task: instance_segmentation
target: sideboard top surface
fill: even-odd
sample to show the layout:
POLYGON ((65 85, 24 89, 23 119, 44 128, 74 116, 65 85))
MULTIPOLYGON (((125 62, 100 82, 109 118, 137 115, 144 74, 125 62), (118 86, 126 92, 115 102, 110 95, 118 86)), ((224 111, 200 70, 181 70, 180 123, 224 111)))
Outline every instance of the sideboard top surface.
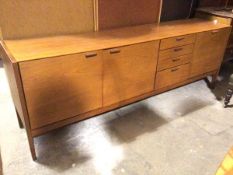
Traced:
POLYGON ((123 46, 155 40, 184 35, 194 33, 202 32, 210 30, 216 30, 222 28, 231 27, 225 24, 215 23, 211 21, 204 20, 198 19, 191 19, 187 20, 181 20, 169 22, 165 22, 158 25, 152 24, 129 27, 107 30, 99 32, 94 32, 75 35, 54 36, 52 37, 36 38, 16 40, 5 40, 5 44, 6 48, 10 53, 13 58, 16 62, 28 61, 38 59, 65 55, 86 52, 117 47, 123 46))

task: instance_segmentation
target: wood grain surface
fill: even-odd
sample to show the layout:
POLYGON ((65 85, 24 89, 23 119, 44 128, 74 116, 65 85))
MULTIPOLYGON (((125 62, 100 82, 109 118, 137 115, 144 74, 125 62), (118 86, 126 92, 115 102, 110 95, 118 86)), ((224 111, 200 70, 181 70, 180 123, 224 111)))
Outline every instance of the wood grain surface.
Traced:
POLYGON ((103 94, 104 106, 109 106, 116 103, 129 99, 154 90, 154 83, 157 64, 157 60, 159 47, 159 41, 154 41, 152 42, 142 43, 124 47, 116 48, 104 51, 103 55, 104 57, 104 63, 103 94))
POLYGON ((155 23, 159 21, 160 11, 161 0, 107 0, 98 0, 98 24, 99 30, 107 29, 111 28, 127 26, 145 24, 155 23))
POLYGON ((159 52, 159 57, 160 61, 162 59, 174 58, 185 55, 190 54, 194 51, 193 50, 194 44, 188 44, 190 45, 186 45, 182 46, 169 49, 163 50, 159 52))
POLYGON ((160 49, 161 50, 167 49, 169 48, 181 46, 194 43, 196 38, 196 34, 190 34, 192 35, 187 35, 176 37, 169 38, 161 40, 160 49))
POLYGON ((182 20, 170 22, 165 22, 158 25, 144 25, 110 30, 99 32, 93 32, 84 34, 59 36, 40 38, 36 38, 17 40, 5 40, 6 46, 11 53, 18 62, 58 56, 77 53, 111 48, 124 46, 139 43, 156 40, 185 35, 194 33, 223 28, 228 28, 231 26, 224 24, 215 24, 210 21, 198 19, 191 19, 189 20, 182 20))
POLYGON ((188 63, 190 62, 192 58, 192 54, 186 54, 188 55, 184 55, 177 57, 173 57, 162 59, 164 58, 160 58, 158 62, 158 71, 159 71, 170 68, 175 67, 179 65, 186 64, 184 63, 188 63))
POLYGON ((0 26, 2 29, 3 35, 5 39, 15 39, 31 37, 38 37, 54 35, 74 34, 82 32, 93 31, 94 29, 94 19, 93 0, 0 0, 0 26))
POLYGON ((205 32, 204 32, 197 34, 197 39, 194 50, 191 69, 191 76, 196 76, 203 73, 208 72, 215 70, 219 68, 222 62, 225 50, 228 40, 230 33, 230 29, 222 29, 220 30, 216 30, 205 32))
POLYGON ((47 59, 25 62, 19 63, 25 95, 32 130, 33 129, 38 128, 68 118, 102 107, 102 67, 103 63, 102 58, 102 51, 94 51, 90 53, 79 54, 57 57, 53 59, 47 59))
POLYGON ((159 89, 173 85, 184 81, 188 79, 189 77, 190 64, 187 64, 179 66, 173 68, 167 69, 163 71, 158 72, 156 76, 155 89, 159 89))

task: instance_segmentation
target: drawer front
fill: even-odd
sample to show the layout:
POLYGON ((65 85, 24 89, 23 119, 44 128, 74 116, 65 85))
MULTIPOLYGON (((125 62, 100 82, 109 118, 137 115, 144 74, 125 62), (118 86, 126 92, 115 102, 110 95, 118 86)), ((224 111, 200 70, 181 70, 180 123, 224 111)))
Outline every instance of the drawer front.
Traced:
POLYGON ((192 44, 190 45, 188 45, 174 48, 161 51, 160 50, 159 57, 160 61, 162 59, 173 58, 181 56, 188 54, 190 54, 194 51, 193 50, 194 45, 192 44))
POLYGON ((181 56, 173 58, 161 59, 159 59, 158 66, 158 71, 159 71, 170 68, 185 64, 190 62, 191 58, 192 58, 192 54, 188 54, 188 55, 181 56))
POLYGON ((175 47, 180 46, 186 45, 194 43, 196 38, 196 34, 189 34, 191 35, 187 35, 176 37, 170 38, 161 40, 160 49, 161 50, 162 50, 175 47))
POLYGON ((102 51, 93 52, 84 54, 77 54, 57 57, 26 62, 19 63, 21 74, 29 116, 31 128, 34 129, 79 115, 102 107, 102 51))
POLYGON ((162 71, 158 72, 156 77, 155 88, 156 89, 158 89, 170 86, 180 82, 184 81, 188 78, 190 69, 190 64, 186 64, 184 65, 183 65, 169 69, 162 71))

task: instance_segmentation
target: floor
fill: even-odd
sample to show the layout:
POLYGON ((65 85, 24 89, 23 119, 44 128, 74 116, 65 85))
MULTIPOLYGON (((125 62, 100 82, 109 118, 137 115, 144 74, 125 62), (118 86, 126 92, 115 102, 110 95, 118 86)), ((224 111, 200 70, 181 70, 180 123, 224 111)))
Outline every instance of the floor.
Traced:
POLYGON ((233 72, 233 65, 227 65, 224 69, 228 71, 223 72, 225 78, 219 76, 219 81, 216 89, 212 92, 207 86, 205 81, 199 81, 186 86, 148 99, 113 112, 78 123, 50 133, 35 139, 38 162, 32 162, 26 136, 24 129, 19 129, 6 78, 3 69, 0 67, 0 141, 4 175, 52 175, 61 174, 68 175, 72 174, 79 175, 214 175, 224 156, 233 145, 233 108, 224 109, 222 103, 222 98, 226 88, 226 82, 230 71, 233 72))

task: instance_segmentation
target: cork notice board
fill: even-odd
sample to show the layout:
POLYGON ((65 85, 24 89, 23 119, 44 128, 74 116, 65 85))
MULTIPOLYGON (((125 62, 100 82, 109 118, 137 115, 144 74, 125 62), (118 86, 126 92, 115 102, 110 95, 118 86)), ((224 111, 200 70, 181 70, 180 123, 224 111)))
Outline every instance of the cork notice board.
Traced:
POLYGON ((98 0, 98 25, 99 30, 125 26, 136 25, 152 23, 155 23, 159 21, 160 12, 161 0, 98 0))
POLYGON ((0 27, 2 31, 4 39, 15 39, 31 37, 37 37, 53 35, 67 34, 71 34, 90 31, 94 31, 94 9, 93 0, 0 0, 0 27))

